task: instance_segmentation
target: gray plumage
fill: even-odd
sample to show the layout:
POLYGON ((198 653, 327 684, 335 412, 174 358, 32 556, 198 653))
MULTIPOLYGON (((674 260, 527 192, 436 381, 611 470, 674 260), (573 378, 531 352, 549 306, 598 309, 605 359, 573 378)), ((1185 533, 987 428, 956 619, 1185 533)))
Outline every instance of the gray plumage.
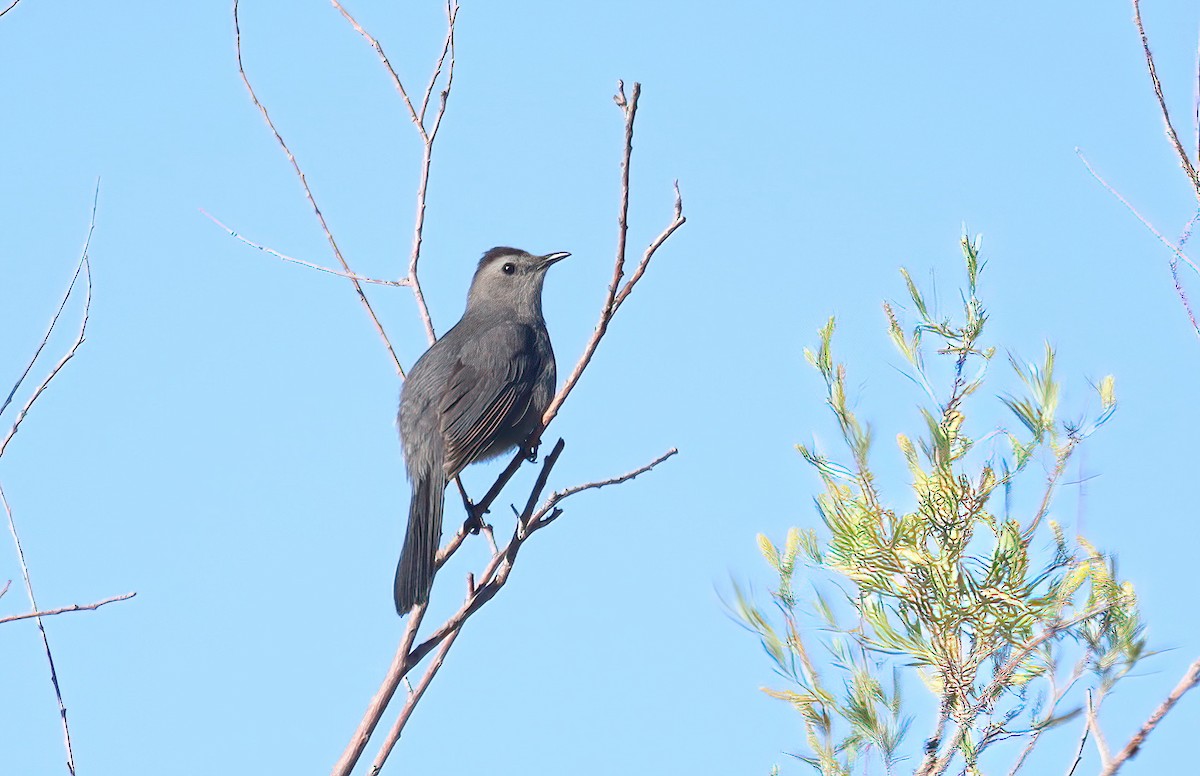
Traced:
POLYGON ((553 397, 556 382, 555 361, 542 313, 541 296, 546 269, 569 254, 560 252, 538 257, 513 248, 497 247, 485 252, 473 277, 463 318, 424 353, 409 373, 401 393, 399 420, 406 470, 412 488, 407 531, 395 578, 395 605, 400 616, 428 600, 440 538, 446 485, 469 464, 495 457, 526 443, 553 397))

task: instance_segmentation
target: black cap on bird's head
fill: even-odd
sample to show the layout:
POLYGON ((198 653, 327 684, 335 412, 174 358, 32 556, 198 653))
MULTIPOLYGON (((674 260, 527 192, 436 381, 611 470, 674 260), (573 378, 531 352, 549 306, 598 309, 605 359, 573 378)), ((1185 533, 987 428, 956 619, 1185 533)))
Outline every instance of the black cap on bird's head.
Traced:
POLYGON ((516 248, 506 247, 494 247, 483 254, 473 279, 468 297, 468 309, 501 305, 541 315, 541 293, 546 270, 555 263, 570 256, 568 252, 558 252, 537 256, 516 248))

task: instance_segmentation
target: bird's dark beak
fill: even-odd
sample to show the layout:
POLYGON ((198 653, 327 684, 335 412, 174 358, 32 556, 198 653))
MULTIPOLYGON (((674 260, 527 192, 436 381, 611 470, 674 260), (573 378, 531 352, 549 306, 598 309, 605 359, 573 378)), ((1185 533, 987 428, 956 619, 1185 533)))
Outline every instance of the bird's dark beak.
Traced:
POLYGON ((540 268, 543 270, 556 263, 572 255, 568 252, 556 252, 541 257, 540 268))

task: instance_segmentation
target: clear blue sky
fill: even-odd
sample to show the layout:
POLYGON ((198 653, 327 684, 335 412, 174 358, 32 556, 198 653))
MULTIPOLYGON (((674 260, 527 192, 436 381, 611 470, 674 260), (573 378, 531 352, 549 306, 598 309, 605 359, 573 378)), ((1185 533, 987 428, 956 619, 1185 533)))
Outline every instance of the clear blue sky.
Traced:
MULTIPOLYGON (((632 241, 639 248, 669 220, 672 179, 680 179, 689 222, 658 258, 552 431, 568 443, 552 487, 623 472, 676 445, 682 454, 638 482, 578 497, 560 523, 534 537, 503 594, 469 624, 401 741, 392 769, 413 774, 763 773, 803 744, 796 714, 756 689, 772 678, 758 644, 726 617, 717 599, 730 577, 768 583, 753 535, 819 522, 810 500, 819 483, 792 445, 834 436, 816 377, 800 354, 832 312, 863 414, 880 420, 880 440, 917 425, 918 390, 898 375, 878 302, 901 296, 900 264, 954 298, 961 224, 983 234, 992 340, 1032 355, 1046 338, 1058 346, 1068 408, 1089 398, 1088 380, 1115 372, 1121 410, 1085 449, 1086 499, 1067 489, 1055 514, 1120 556, 1122 574, 1136 581, 1159 655, 1120 691, 1104 718, 1113 739, 1124 740, 1200 651, 1194 576, 1196 561, 1195 435, 1200 431, 1200 350, 1171 289, 1164 250, 1085 173, 1076 145, 1165 231, 1176 232, 1196 204, 1165 142, 1126 2, 754 5, 617 0, 598 4, 464 2, 458 25, 458 73, 434 169, 425 252, 426 290, 441 331, 458 318, 475 259, 492 244, 575 253, 548 280, 546 313, 561 363, 572 363, 592 327, 613 253, 621 116, 610 100, 617 77, 645 84, 635 152, 632 241)), ((346 282, 268 258, 236 242, 200 214, 201 207, 252 238, 320 264, 332 261, 291 171, 236 76, 230 3, 23 3, 0 21, 3 120, 0 125, 0 370, 13 377, 36 343, 78 254, 96 176, 104 179, 93 253, 97 292, 88 342, 31 416, 0 464, 42 605, 59 606, 137 590, 136 600, 48 621, 83 774, 326 773, 388 665, 400 628, 389 595, 408 496, 393 419, 400 384, 346 282)), ((374 54, 327 3, 243 2, 245 60, 260 93, 295 150, 348 257, 363 275, 398 276, 408 249, 419 144, 374 54)), ((35 627, 27 621, 0 629, 0 770, 22 775, 63 773, 59 724, 35 627)), ((442 37, 440 4, 357 1, 350 5, 413 85, 423 83, 442 37)), ((1146 3, 1147 22, 1176 114, 1188 123, 1198 10, 1180 0, 1146 3)), ((1189 697, 1157 731, 1128 774, 1176 773, 1193 761, 1200 697, 1189 697)), ((425 346, 408 292, 372 290, 406 364, 425 346)), ((1048 771, 1062 772, 1074 728, 1049 743, 1048 771)), ((0 580, 18 576, 14 553, 0 546, 0 580)), ((24 610, 16 584, 0 613, 24 610)), ((490 472, 474 469, 466 480, 479 490, 490 472)), ((484 554, 472 545, 453 574, 484 554)))

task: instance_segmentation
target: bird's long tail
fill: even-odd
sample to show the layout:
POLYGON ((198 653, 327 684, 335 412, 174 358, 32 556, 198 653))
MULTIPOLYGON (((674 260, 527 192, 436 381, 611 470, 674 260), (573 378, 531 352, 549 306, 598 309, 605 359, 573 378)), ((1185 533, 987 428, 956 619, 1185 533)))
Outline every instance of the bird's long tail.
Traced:
POLYGON ((415 604, 427 602, 434 576, 436 554, 440 542, 443 514, 445 483, 440 477, 419 477, 413 484, 407 531, 396 573, 394 591, 397 613, 404 617, 415 604))

